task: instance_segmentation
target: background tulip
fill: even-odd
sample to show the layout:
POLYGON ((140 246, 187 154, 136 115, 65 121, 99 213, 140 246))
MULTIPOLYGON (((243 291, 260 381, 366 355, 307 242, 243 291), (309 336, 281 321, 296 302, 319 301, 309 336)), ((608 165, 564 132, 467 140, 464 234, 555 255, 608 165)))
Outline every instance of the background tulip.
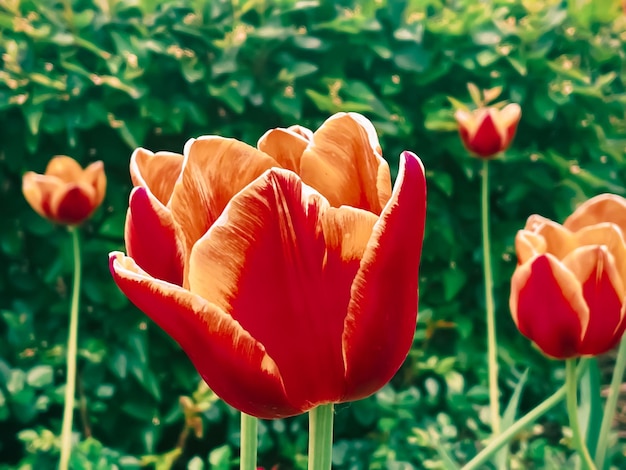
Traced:
MULTIPOLYGON (((524 230, 519 231, 516 238, 518 265, 512 279, 510 305, 513 318, 521 333, 528 337, 547 355, 562 359, 586 355, 598 355, 610 350, 620 339, 626 327, 624 300, 626 293, 626 245, 621 227, 610 221, 602 221, 602 215, 608 214, 600 209, 616 202, 613 196, 603 197, 584 205, 567 219, 565 226, 536 215, 530 217, 524 230)), ((614 212, 613 220, 623 220, 625 205, 613 205, 621 208, 622 213, 614 212)))
POLYGON ((484 106, 471 111, 463 110, 457 110, 455 114, 461 138, 465 146, 469 151, 482 158, 490 158, 508 148, 514 137, 521 115, 521 107, 514 102, 501 109, 491 106, 484 106))
MULTIPOLYGON (((263 418, 274 418, 300 414, 320 404, 355 400, 370 395, 388 382, 403 362, 412 342, 417 315, 418 271, 425 217, 425 180, 423 167, 417 156, 405 151, 393 194, 386 162, 382 158, 373 126, 361 115, 341 113, 330 118, 314 134, 304 128, 271 130, 258 143, 262 151, 231 139, 208 137, 192 140, 185 146, 182 168, 166 205, 174 225, 182 263, 182 282, 176 283, 150 275, 159 269, 118 252, 110 254, 111 273, 123 292, 181 345, 209 386, 228 403, 247 414, 263 418)), ((143 242, 152 246, 155 260, 160 252, 154 237, 145 240, 132 228, 130 247, 143 242)), ((141 207, 161 209, 142 185, 133 193, 152 200, 141 207)), ((139 224, 132 197, 129 217, 139 224)))
POLYGON ((22 187, 24 196, 33 209, 45 218, 57 223, 71 225, 78 225, 87 219, 103 201, 106 189, 106 179, 103 163, 99 161, 92 163, 84 169, 73 159, 67 156, 56 156, 50 160, 43 175, 30 171, 24 174, 22 187))

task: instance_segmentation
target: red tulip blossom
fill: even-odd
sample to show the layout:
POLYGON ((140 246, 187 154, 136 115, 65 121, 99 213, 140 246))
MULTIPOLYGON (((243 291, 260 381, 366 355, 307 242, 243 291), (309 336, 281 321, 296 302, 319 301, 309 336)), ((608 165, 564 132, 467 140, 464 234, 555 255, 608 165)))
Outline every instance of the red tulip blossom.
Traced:
POLYGON ((277 418, 300 414, 320 404, 355 400, 371 395, 391 379, 410 350, 416 323, 418 295, 418 272, 424 228, 426 196, 424 169, 418 157, 407 151, 401 155, 398 178, 392 192, 389 170, 372 124, 361 115, 340 113, 327 120, 315 133, 300 127, 269 130, 255 148, 233 139, 211 136, 189 140, 182 155, 137 149, 131 160, 131 174, 136 186, 131 193, 125 235, 128 254, 110 253, 110 268, 116 283, 129 299, 179 343, 209 386, 226 402, 245 413, 262 418, 277 418))
POLYGON ((482 107, 471 111, 461 110, 456 111, 455 117, 459 126, 459 133, 466 148, 471 152, 484 159, 488 159, 505 150, 510 146, 516 131, 521 115, 521 109, 518 104, 512 103, 500 109, 493 107, 482 107))
POLYGON ((626 244, 624 235, 626 227, 626 200, 618 196, 607 194, 591 199, 582 205, 561 225, 537 215, 530 216, 524 229, 518 232, 516 239, 518 266, 512 278, 510 305, 513 318, 521 333, 533 341, 546 355, 560 359, 605 353, 619 342, 626 327, 626 244))
POLYGON ((98 161, 91 164, 84 169, 73 158, 66 156, 56 156, 50 160, 44 174, 40 174, 30 171, 24 174, 22 187, 24 196, 33 209, 42 216, 56 223, 67 225, 77 225, 87 220, 103 201, 106 190, 106 178, 103 163, 98 161))

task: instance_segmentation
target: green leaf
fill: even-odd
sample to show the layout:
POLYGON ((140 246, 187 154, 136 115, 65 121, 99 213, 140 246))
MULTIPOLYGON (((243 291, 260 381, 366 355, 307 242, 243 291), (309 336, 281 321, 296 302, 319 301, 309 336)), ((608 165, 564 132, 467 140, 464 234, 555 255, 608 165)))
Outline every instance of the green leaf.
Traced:
MULTIPOLYGON (((502 429, 506 429, 512 426, 515 421, 523 389, 528 377, 529 369, 526 369, 520 378, 503 413, 500 425, 502 429)), ((494 458, 494 463, 499 470, 506 470, 509 468, 508 464, 509 446, 505 445, 497 452, 494 458)))
POLYGON ((580 399, 578 411, 579 421, 582 435, 585 436, 587 446, 591 455, 595 454, 603 415, 601 389, 602 384, 600 370, 597 359, 594 357, 589 359, 589 366, 580 380, 580 399))
POLYGON ((232 457, 232 453, 231 448, 227 445, 223 445, 212 450, 209 454, 208 459, 212 470, 229 470, 231 467, 230 462, 232 457))
POLYGON ((38 365, 29 370, 26 376, 26 381, 29 386, 36 388, 41 388, 52 383, 54 376, 54 371, 52 367, 48 365, 38 365))

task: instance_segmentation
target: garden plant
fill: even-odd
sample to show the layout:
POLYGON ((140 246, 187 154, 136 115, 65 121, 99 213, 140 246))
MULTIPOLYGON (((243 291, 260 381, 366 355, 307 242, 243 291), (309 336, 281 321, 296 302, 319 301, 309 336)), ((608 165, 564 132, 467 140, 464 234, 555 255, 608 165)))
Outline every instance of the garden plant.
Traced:
POLYGON ((626 10, 618 0, 368 0, 364 1, 254 0, 0 0, 0 469, 375 469, 626 469, 626 339, 626 10))

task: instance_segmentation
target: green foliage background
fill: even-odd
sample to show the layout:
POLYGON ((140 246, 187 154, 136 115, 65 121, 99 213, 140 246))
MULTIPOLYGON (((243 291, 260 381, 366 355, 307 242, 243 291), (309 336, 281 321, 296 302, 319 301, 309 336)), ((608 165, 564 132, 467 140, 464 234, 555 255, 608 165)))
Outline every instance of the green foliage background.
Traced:
MULTIPOLYGON (((502 99, 520 103, 524 113, 512 148, 492 165, 492 233, 495 261, 501 390, 504 406, 525 369, 531 368, 519 411, 529 410, 563 381, 562 364, 545 359, 516 331, 508 312, 509 278, 515 266, 514 235, 532 212, 561 220, 581 201, 601 191, 624 194, 626 134, 626 20, 616 0, 499 0, 370 0, 364 1, 268 0, 92 0, 0 0, 0 409, 0 468, 55 468, 63 397, 64 361, 72 264, 69 235, 32 212, 21 195, 21 176, 25 170, 42 171, 51 155, 67 153, 83 163, 102 158, 108 175, 108 191, 104 205, 83 229, 85 266, 79 344, 79 403, 74 426, 81 439, 73 458, 73 469, 137 468, 142 463, 157 469, 231 468, 238 456, 238 415, 200 386, 198 377, 179 348, 119 293, 108 273, 106 253, 123 247, 122 233, 130 185, 127 162, 134 147, 180 151, 188 138, 210 133, 235 137, 253 144, 269 128, 299 123, 313 129, 335 111, 358 111, 370 118, 378 129, 384 153, 395 172, 400 151, 410 149, 422 157, 428 171, 429 208, 421 273, 420 317, 413 350, 393 382, 370 399, 337 407, 334 458, 335 469, 398 469, 443 468, 437 445, 463 463, 479 450, 488 431, 485 355, 486 351, 480 241, 478 161, 469 158, 458 138, 448 95, 469 103, 468 81, 482 88, 503 87, 502 99), (188 408, 187 423, 203 422, 202 434, 186 427, 179 396, 187 396, 199 406, 188 408)), ((552 468, 567 465, 569 453, 561 438, 565 411, 559 406, 513 445, 509 468, 552 468)), ((303 469, 306 452, 305 416, 261 425, 260 465, 303 469)))

